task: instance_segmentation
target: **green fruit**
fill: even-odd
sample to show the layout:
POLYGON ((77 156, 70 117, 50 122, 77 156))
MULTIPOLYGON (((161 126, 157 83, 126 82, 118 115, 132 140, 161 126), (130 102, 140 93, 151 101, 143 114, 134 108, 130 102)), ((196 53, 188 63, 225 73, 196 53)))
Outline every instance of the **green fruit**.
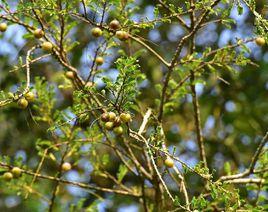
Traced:
POLYGON ((35 100, 35 96, 33 92, 29 92, 24 95, 24 96, 28 102, 33 102, 35 100))
POLYGON ((11 172, 15 178, 16 178, 20 177, 22 172, 21 173, 21 169, 18 167, 14 167, 11 171, 11 172))
POLYGON ((23 109, 27 108, 28 104, 28 101, 23 97, 19 99, 17 103, 20 108, 23 109))
POLYGON ((169 168, 172 168, 174 165, 174 161, 169 157, 164 161, 165 165, 169 168))
POLYGON ((109 121, 111 121, 111 122, 115 120, 116 116, 117 115, 113 112, 109 112, 109 121))
POLYGON ((72 167, 70 163, 66 162, 65 161, 62 165, 62 171, 66 172, 67 171, 71 170, 72 167))
POLYGON ((257 37, 255 41, 256 43, 256 44, 260 46, 264 46, 265 44, 266 43, 264 38, 262 37, 258 37, 258 39, 257 37))
POLYGON ((120 126, 116 127, 113 129, 113 132, 117 135, 122 135, 123 133, 123 128, 120 126))
POLYGON ((12 92, 8 92, 8 97, 13 99, 14 98, 14 94, 12 92))
POLYGON ((101 116, 101 120, 104 122, 108 122, 109 120, 109 114, 107 113, 103 113, 101 116))
POLYGON ((102 36, 103 32, 102 31, 99 27, 96 27, 92 29, 91 32, 94 37, 98 37, 102 36))
POLYGON ((44 31, 41 29, 36 29, 36 31, 35 29, 33 33, 35 38, 39 39, 43 37, 44 35, 44 31))
POLYGON ((48 51, 48 52, 52 51, 53 47, 52 43, 48 42, 43 42, 45 43, 42 43, 41 47, 44 51, 48 51))
POLYGON ((13 178, 13 174, 10 172, 6 172, 3 174, 3 178, 5 181, 9 181, 13 178))
POLYGON ((118 20, 114 19, 116 20, 112 20, 109 24, 109 27, 114 30, 116 30, 120 28, 120 24, 118 20))
POLYGON ((125 55, 126 54, 124 50, 120 49, 116 52, 120 55, 125 55))
POLYGON ((5 23, 0 23, 0 30, 1 32, 5 32, 7 29, 7 24, 5 23))
POLYGON ((120 114, 120 120, 125 123, 132 121, 131 120, 131 115, 127 113, 124 113, 120 114))
POLYGON ((111 121, 105 123, 105 128, 108 130, 112 130, 114 126, 113 122, 109 122, 111 121))
POLYGON ((127 32, 123 31, 119 30, 121 31, 117 31, 116 33, 116 37, 121 40, 127 40, 129 38, 129 34, 127 32))
POLYGON ((104 62, 104 61, 103 57, 98 56, 95 61, 96 61, 97 66, 98 65, 102 65, 104 62))

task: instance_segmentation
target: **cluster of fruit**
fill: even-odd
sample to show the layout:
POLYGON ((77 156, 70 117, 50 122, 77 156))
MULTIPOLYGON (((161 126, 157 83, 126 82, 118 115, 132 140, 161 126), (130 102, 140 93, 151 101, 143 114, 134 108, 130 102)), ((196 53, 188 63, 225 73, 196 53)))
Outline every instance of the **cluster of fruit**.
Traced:
MULTIPOLYGON (((42 49, 46 51, 50 51, 48 52, 52 51, 53 45, 52 43, 45 41, 47 42, 43 42, 41 46, 42 49)), ((33 33, 34 37, 38 39, 42 38, 45 34, 43 30, 41 29, 37 29, 33 31, 33 33)), ((6 23, 0 23, 0 32, 4 32, 7 30, 7 26, 8 27, 6 23)))
MULTIPOLYGON (((121 26, 120 25, 119 21, 117 20, 112 20, 109 24, 109 28, 113 31, 115 31, 115 34, 118 39, 123 40, 127 40, 129 38, 129 34, 125 31, 121 30, 119 30, 121 26)), ((94 27, 91 32, 94 37, 98 37, 102 36, 103 32, 101 28, 97 27, 94 27)))
POLYGON ((131 115, 127 113, 122 113, 118 116, 113 112, 107 112, 109 113, 104 113, 101 115, 101 119, 104 123, 105 121, 105 129, 109 130, 109 131, 113 130, 113 132, 117 135, 122 135, 123 133, 123 127, 120 125, 123 123, 127 123, 131 121, 131 115))
MULTIPOLYGON (((112 20, 109 24, 109 28, 113 31, 115 31, 115 34, 118 39, 122 40, 126 40, 129 38, 129 34, 125 31, 121 30, 119 30, 121 26, 118 20, 112 20)), ((91 32, 94 37, 98 37, 102 36, 103 32, 101 28, 99 27, 94 27, 91 32)), ((42 38, 45 34, 43 30, 41 29, 37 29, 33 31, 33 33, 34 37, 38 39, 42 38)), ((47 51, 51 51, 53 47, 53 44, 49 42, 45 41, 47 42, 43 42, 41 46, 43 50, 47 51)), ((262 37, 257 37, 255 40, 256 44, 260 46, 266 45, 265 44, 265 39, 262 37)), ((7 25, 6 23, 0 23, 0 32, 4 32, 6 31, 8 26, 7 25)), ((96 62, 99 66, 100 65, 103 63, 103 59, 102 57, 96 58, 96 62)))
MULTIPOLYGON (((118 39, 123 40, 127 40, 129 38, 129 34, 126 32, 122 30, 118 30, 120 29, 120 24, 118 20, 114 20, 110 22, 109 27, 112 31, 115 31, 115 34, 118 39)), ((102 36, 103 32, 101 28, 97 27, 94 27, 91 31, 92 35, 97 38, 98 37, 102 36)), ((97 56, 95 60, 95 61, 97 65, 101 65, 105 62, 104 61, 103 57, 99 56, 97 56)))
MULTIPOLYGON (((14 178, 19 178, 22 174, 22 170, 18 167, 14 167, 10 170, 12 171, 5 172, 2 176, 2 177, 5 181, 9 181, 13 179, 14 178)), ((61 167, 62 171, 66 172, 67 171, 71 170, 72 167, 70 163, 66 162, 64 162, 61 167)))
POLYGON ((6 181, 9 181, 13 179, 14 178, 19 178, 21 176, 22 172, 20 168, 16 167, 15 167, 10 170, 12 171, 5 172, 2 177, 4 177, 2 178, 6 181))
POLYGON ((17 101, 17 103, 19 107, 19 108, 23 109, 27 108, 27 107, 29 103, 29 102, 33 102, 35 100, 35 96, 33 92, 29 92, 27 93, 17 101))
MULTIPOLYGON (((53 44, 50 42, 46 41, 42 43, 41 47, 44 51, 51 52, 53 48, 53 44)), ((44 31, 41 29, 37 29, 33 31, 33 34, 35 38, 40 39, 45 35, 44 31)))

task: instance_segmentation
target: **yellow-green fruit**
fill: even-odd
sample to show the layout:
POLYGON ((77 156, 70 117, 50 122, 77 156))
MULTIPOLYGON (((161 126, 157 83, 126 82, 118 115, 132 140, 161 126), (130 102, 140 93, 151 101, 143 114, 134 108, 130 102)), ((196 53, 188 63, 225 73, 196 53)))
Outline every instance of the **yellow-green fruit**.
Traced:
POLYGON ((258 39, 257 37, 255 41, 256 43, 256 44, 260 46, 264 46, 265 44, 265 39, 262 37, 258 37, 258 39))
POLYGON ((42 43, 42 46, 41 46, 44 51, 48 51, 48 52, 52 51, 53 47, 52 43, 48 42, 46 42, 42 43))
POLYGON ((120 24, 118 20, 115 19, 113 20, 109 23, 109 27, 114 30, 116 30, 120 28, 120 24))
POLYGON ((113 129, 113 132, 117 135, 122 135, 123 133, 123 128, 120 126, 116 127, 113 129))
POLYGON ((65 74, 66 78, 71 79, 71 80, 75 78, 75 76, 74 72, 70 71, 67 71, 65 74))
POLYGON ((129 34, 127 32, 123 31, 119 30, 121 31, 117 31, 116 33, 116 37, 121 40, 127 40, 129 38, 129 34))
POLYGON ((19 99, 17 103, 20 108, 23 109, 27 108, 28 104, 28 101, 23 97, 19 99))
POLYGON ((3 178, 5 181, 9 181, 13 178, 13 174, 10 172, 6 172, 3 174, 3 178))
POLYGON ((116 117, 116 114, 113 112, 109 112, 109 121, 114 121, 116 117))
POLYGON ((120 117, 116 117, 113 122, 115 127, 122 125, 121 124, 121 122, 120 117))
POLYGON ((65 161, 62 165, 62 171, 66 172, 67 171, 71 170, 72 167, 70 163, 66 162, 65 161))
POLYGON ((97 66, 98 65, 102 65, 104 62, 104 61, 103 57, 98 56, 95 61, 96 61, 97 66))
POLYGON ((36 31, 35 29, 33 33, 35 38, 39 39, 43 37, 44 35, 44 31, 41 29, 36 29, 36 31))
POLYGON ((174 165, 174 161, 170 158, 169 157, 165 160, 164 164, 165 162, 165 164, 168 168, 172 168, 174 165))
POLYGON ((127 113, 124 113, 120 114, 120 120, 125 123, 132 121, 131 120, 131 115, 127 113))
POLYGON ((101 116, 101 120, 104 122, 108 122, 109 120, 109 114, 107 113, 103 113, 101 116))
POLYGON ((35 100, 35 96, 33 92, 29 92, 24 95, 24 96, 28 102, 33 102, 35 100))
POLYGON ((7 29, 7 24, 5 23, 0 23, 0 30, 1 32, 5 32, 7 29))
POLYGON ((14 167, 11 171, 11 172, 15 178, 17 178, 21 176, 21 169, 18 167, 14 167))
POLYGON ((96 27, 92 29, 91 32, 94 37, 99 37, 103 34, 102 30, 98 27, 96 27))
POLYGON ((112 130, 114 126, 113 122, 109 122, 111 121, 105 123, 105 129, 110 130, 112 130))

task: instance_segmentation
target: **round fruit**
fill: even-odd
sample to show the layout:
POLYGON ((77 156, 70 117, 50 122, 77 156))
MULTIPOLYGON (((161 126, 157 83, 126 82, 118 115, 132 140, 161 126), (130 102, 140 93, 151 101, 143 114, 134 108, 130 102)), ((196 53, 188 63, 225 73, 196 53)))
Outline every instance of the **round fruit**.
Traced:
POLYGON ((164 161, 165 165, 169 168, 172 168, 174 165, 174 161, 169 157, 164 161))
POLYGON ((5 181, 9 181, 13 178, 13 174, 10 172, 6 172, 3 174, 3 178, 5 181))
POLYGON ((43 37, 44 35, 44 31, 41 29, 36 29, 33 33, 35 38, 39 39, 43 37))
POLYGON ((10 98, 14 98, 14 94, 12 92, 8 92, 8 97, 10 98))
POLYGON ((67 171, 71 170, 72 167, 70 163, 66 162, 65 161, 62 165, 62 171, 66 172, 67 171))
POLYGON ((131 115, 127 113, 124 113, 120 114, 120 120, 125 123, 132 121, 131 120, 131 115))
POLYGON ((85 86, 86 87, 92 87, 96 84, 93 82, 87 82, 85 86))
POLYGON ((116 114, 113 112, 109 112, 109 121, 114 121, 116 117, 116 114))
POLYGON ((101 120, 104 122, 108 122, 109 120, 109 114, 107 113, 103 113, 101 116, 101 120))
POLYGON ((0 30, 1 32, 5 32, 7 29, 7 24, 5 23, 0 23, 0 30))
POLYGON ((75 75, 74 72, 70 71, 67 71, 65 74, 66 78, 70 79, 74 79, 75 75))
POLYGON ((27 101, 29 102, 33 102, 35 98, 35 96, 33 92, 29 92, 24 95, 27 101))
POLYGON ((112 130, 114 126, 113 122, 109 122, 111 121, 105 123, 105 128, 108 130, 112 130))
POLYGON ((97 65, 101 65, 105 62, 104 61, 103 57, 98 56, 97 58, 96 56, 96 63, 97 65))
POLYGON ((127 32, 123 31, 117 31, 116 33, 116 37, 121 40, 127 40, 129 38, 129 34, 127 32))
POLYGON ((120 28, 120 24, 118 20, 115 19, 113 20, 109 23, 109 27, 114 30, 116 30, 120 28))
POLYGON ((113 122, 114 123, 114 127, 115 125, 116 127, 121 125, 121 121, 119 117, 116 117, 113 122))
POLYGON ((28 101, 23 97, 24 98, 20 98, 17 103, 20 108, 23 109, 27 108, 28 104, 28 101))
POLYGON ((262 37, 258 37, 258 39, 257 37, 255 41, 256 43, 256 44, 260 46, 264 46, 265 44, 265 39, 262 37))
POLYGON ((99 37, 103 34, 102 30, 98 27, 94 27, 96 28, 93 28, 91 32, 94 37, 99 37))
POLYGON ((46 42, 42 43, 42 46, 41 46, 44 51, 48 51, 48 52, 52 51, 53 46, 52 43, 48 42, 46 42))
POLYGON ((15 178, 22 176, 21 175, 21 169, 18 167, 14 167, 11 171, 11 172, 15 178))
POLYGON ((120 126, 116 127, 113 129, 113 132, 117 135, 122 135, 123 133, 123 128, 120 126))

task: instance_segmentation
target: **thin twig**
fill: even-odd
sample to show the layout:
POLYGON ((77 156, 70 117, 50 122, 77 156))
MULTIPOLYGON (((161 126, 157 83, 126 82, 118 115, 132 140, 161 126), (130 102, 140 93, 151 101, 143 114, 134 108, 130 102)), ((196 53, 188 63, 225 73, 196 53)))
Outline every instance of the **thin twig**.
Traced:
POLYGON ((265 179, 261 179, 247 178, 239 178, 241 179, 237 179, 229 180, 225 181, 225 183, 230 184, 263 184, 265 183, 265 179))
MULTIPOLYGON (((42 179, 46 179, 52 181, 61 183, 75 186, 86 189, 100 191, 119 194, 130 196, 139 197, 142 195, 136 191, 132 191, 132 193, 127 192, 127 191, 115 189, 99 187, 100 186, 95 186, 79 182, 65 180, 57 177, 48 176, 48 175, 37 174, 31 171, 25 170, 26 169, 21 169, 22 173, 33 176, 37 175, 36 176, 36 177, 42 179)), ((13 166, 0 162, 0 166, 3 167, 5 167, 10 169, 14 168, 13 166)))
POLYGON ((135 41, 140 44, 148 50, 158 58, 165 66, 169 67, 170 65, 164 58, 149 46, 140 39, 134 36, 130 35, 128 36, 135 41))
POLYGON ((265 146, 268 141, 268 130, 265 135, 262 139, 252 159, 248 169, 247 168, 244 172, 237 174, 224 176, 220 177, 218 181, 224 181, 236 179, 241 178, 248 176, 253 173, 254 173, 254 169, 257 162, 262 151, 264 146, 265 146))
POLYGON ((143 121, 139 129, 138 134, 141 135, 145 129, 146 125, 147 124, 152 112, 152 109, 149 108, 145 114, 143 118, 143 121))

